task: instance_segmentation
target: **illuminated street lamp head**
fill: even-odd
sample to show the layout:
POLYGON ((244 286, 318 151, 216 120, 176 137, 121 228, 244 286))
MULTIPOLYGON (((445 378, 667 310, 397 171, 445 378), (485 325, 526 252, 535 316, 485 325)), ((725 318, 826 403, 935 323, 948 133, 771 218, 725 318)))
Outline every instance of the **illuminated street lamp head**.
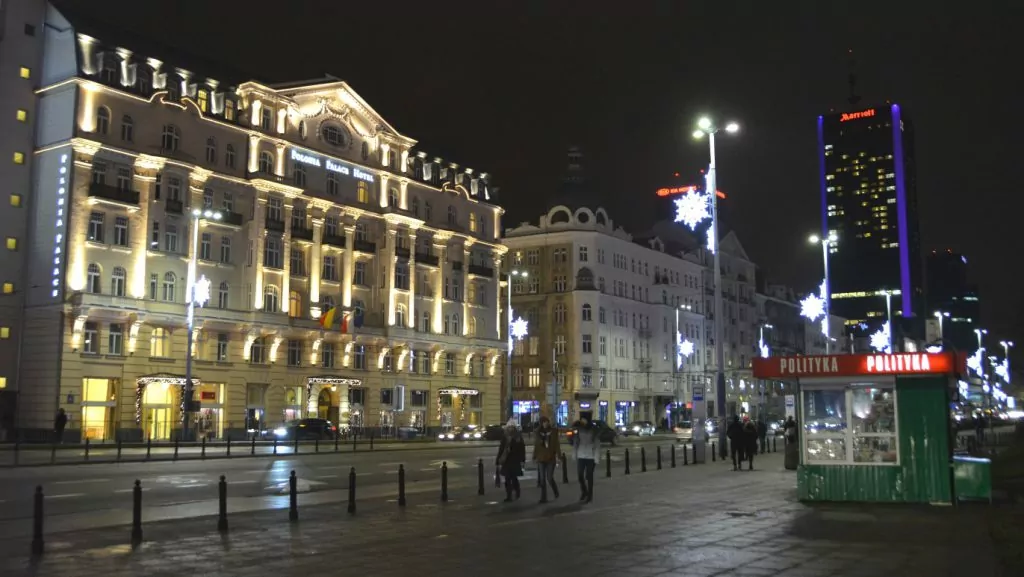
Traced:
POLYGON ((813 234, 809 236, 809 243, 814 244, 818 244, 821 240, 819 236, 815 234, 813 234))
POLYGON ((698 127, 702 130, 706 131, 710 129, 712 125, 711 120, 706 117, 701 117, 698 122, 698 127))
POLYGON ((725 129, 728 133, 734 133, 738 132, 739 128, 739 127, 738 123, 732 122, 728 124, 727 125, 725 129))
POLYGON ((702 139, 705 134, 702 130, 695 130, 693 133, 693 137, 696 139, 702 139))
POLYGON ((951 316, 949 312, 936 311, 933 313, 936 318, 940 318, 945 317, 947 318, 951 316))

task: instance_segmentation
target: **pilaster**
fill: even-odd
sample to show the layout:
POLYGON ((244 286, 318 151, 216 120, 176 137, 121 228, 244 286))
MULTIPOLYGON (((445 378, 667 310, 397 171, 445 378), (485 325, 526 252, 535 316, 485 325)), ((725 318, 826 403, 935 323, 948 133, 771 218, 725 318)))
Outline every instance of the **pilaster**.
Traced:
POLYGON ((134 166, 133 187, 139 194, 139 209, 129 214, 129 240, 133 263, 130 269, 127 289, 130 297, 137 298, 145 298, 147 289, 147 257, 149 245, 148 228, 150 209, 150 201, 152 197, 156 174, 163 164, 153 165, 141 159, 137 159, 134 166))
POLYGON ((462 321, 461 326, 462 336, 469 336, 470 321, 470 305, 468 297, 470 280, 468 272, 469 262, 470 264, 471 249, 473 241, 467 238, 463 242, 463 247, 462 252, 463 256, 462 267, 462 290, 460 296, 462 303, 462 311, 461 315, 462 321))
MULTIPOLYGON (((263 265, 264 253, 264 245, 266 237, 266 209, 267 201, 266 192, 256 191, 254 216, 248 236, 248 242, 251 243, 252 265, 255 280, 252 306, 254 310, 261 310, 263 306, 264 294, 263 288, 264 280, 264 269, 263 265)), ((249 250, 250 246, 245 248, 249 250)))
POLYGON ((284 206, 284 232, 282 246, 282 269, 281 290, 280 301, 281 311, 288 314, 290 310, 290 286, 291 264, 291 248, 292 214, 293 206, 290 200, 284 206))
POLYGON ((343 257, 342 305, 346 310, 352 306, 352 301, 354 274, 354 244, 355 224, 343 224, 345 236, 345 251, 343 257))
POLYGON ((395 280, 395 269, 397 260, 396 251, 397 229, 389 222, 386 227, 384 254, 385 270, 385 285, 387 292, 387 326, 395 326, 396 293, 395 280))
POLYGON ((416 284, 418 273, 416 266, 416 249, 417 233, 416 229, 409 229, 408 235, 409 257, 409 271, 408 276, 409 282, 407 304, 407 313, 406 324, 408 328, 415 330, 417 326, 415 302, 416 302, 416 284))
POLYGON ((446 274, 449 274, 445 269, 451 265, 447 261, 448 239, 450 237, 438 234, 434 234, 433 245, 439 264, 434 281, 434 308, 432 320, 433 330, 434 334, 439 334, 443 332, 443 320, 444 310, 443 306, 445 297, 444 290, 444 279, 446 274))
POLYGON ((310 256, 309 275, 309 292, 310 314, 311 318, 319 318, 320 311, 320 286, 322 270, 322 251, 321 247, 322 237, 322 230, 324 222, 322 215, 318 214, 312 218, 312 225, 313 235, 311 252, 310 256))

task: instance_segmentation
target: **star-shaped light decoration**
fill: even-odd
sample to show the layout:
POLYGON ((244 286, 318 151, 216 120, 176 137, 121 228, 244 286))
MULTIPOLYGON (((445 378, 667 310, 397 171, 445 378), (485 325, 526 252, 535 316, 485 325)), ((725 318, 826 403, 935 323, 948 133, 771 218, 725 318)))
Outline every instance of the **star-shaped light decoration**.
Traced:
POLYGON ((510 333, 513 339, 520 340, 527 336, 528 332, 528 321, 522 317, 518 317, 512 321, 511 326, 510 333))
POLYGON ((1009 371, 1008 360, 1004 359, 1002 362, 995 365, 995 371, 996 375, 1000 377, 1005 383, 1010 384, 1010 375, 1009 371))
POLYGON ((768 346, 763 339, 759 339, 758 347, 759 349, 759 353, 761 358, 768 358, 770 355, 770 350, 768 346))
POLYGON ((975 372, 977 375, 982 376, 983 368, 982 364, 983 360, 984 349, 979 347, 971 356, 966 359, 966 367, 975 372))
POLYGON ((813 294, 809 294, 800 302, 801 308, 801 316, 813 321, 824 315, 825 301, 819 295, 813 294))
POLYGON ((202 308, 211 299, 211 281, 204 275, 199 278, 195 283, 193 291, 193 302, 202 308))
POLYGON ((870 336, 870 346, 878 352, 891 353, 889 342, 890 328, 888 320, 881 328, 870 336))
POLYGON ((675 200, 676 210, 675 222, 681 222, 693 231, 701 221, 711 218, 709 197, 693 190, 682 195, 675 200))

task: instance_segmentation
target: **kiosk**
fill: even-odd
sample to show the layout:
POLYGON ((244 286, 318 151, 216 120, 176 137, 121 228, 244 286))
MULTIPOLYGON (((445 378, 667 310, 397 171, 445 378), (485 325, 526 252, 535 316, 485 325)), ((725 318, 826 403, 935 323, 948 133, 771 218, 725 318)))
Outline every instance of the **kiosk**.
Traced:
MULTIPOLYGON (((954 468, 950 404, 957 391, 957 378, 965 359, 952 353, 912 353, 755 358, 754 378, 789 381, 795 384, 799 461, 797 472, 799 499, 806 501, 900 502, 950 503, 958 499, 954 468)), ((979 496, 977 486, 968 488, 972 496, 979 496)), ((968 475, 976 483, 977 475, 968 475)))

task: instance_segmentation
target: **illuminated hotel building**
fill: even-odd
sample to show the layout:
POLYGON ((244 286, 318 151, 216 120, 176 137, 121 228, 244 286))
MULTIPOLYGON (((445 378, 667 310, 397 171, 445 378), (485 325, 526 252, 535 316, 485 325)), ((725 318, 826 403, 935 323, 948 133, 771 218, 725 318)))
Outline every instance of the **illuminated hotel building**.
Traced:
POLYGON ((824 234, 834 233, 838 238, 828 254, 833 314, 845 318, 859 336, 876 330, 886 319, 886 291, 890 291, 895 335, 906 334, 910 327, 898 317, 919 317, 923 311, 922 270, 917 217, 916 169, 913 126, 898 104, 888 104, 876 108, 819 116, 817 125, 820 161, 821 213, 824 234))
MULTIPOLYGON (((45 58, 35 58, 29 81, 35 90, 35 142, 23 151, 33 170, 22 191, 31 198, 17 209, 29 232, 7 229, 29 264, 25 273, 12 266, 0 272, 24 297, 24 326, 6 327, 5 339, 21 342, 21 370, 0 366, 6 388, 17 395, 18 427, 26 434, 50 430, 58 408, 68 411, 68 438, 168 439, 181 427, 186 347, 186 279, 195 224, 199 274, 211 281, 210 301, 196 313, 193 354, 197 431, 210 438, 241 435, 299 417, 328 418, 342 426, 421 429, 496 422, 500 419, 500 372, 505 358, 498 272, 505 249, 499 242, 501 209, 492 202, 487 175, 417 152, 414 140, 398 132, 345 82, 335 79, 275 86, 220 77, 156 53, 142 53, 51 7, 35 29, 45 45, 45 58), (323 331, 317 318, 334 307, 351 312, 346 333, 335 324, 323 331), (192 218, 195 209, 220 212, 221 218, 192 218)), ((21 80, 4 66, 3 90, 21 80)), ((8 153, 1 169, 17 171, 8 153)))

